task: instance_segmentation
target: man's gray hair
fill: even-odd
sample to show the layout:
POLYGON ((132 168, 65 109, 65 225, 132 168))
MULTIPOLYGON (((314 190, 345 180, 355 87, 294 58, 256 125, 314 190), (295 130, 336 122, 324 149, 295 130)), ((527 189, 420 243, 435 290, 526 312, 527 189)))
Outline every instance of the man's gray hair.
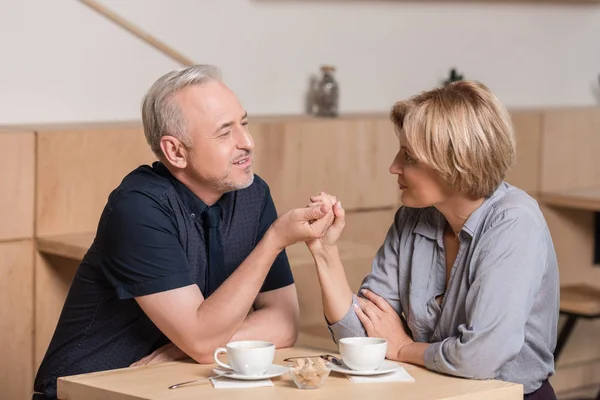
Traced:
POLYGON ((146 139, 152 150, 157 156, 161 156, 160 139, 166 135, 173 136, 180 140, 184 145, 189 147, 191 143, 187 130, 186 122, 177 104, 173 100, 173 95, 180 90, 191 85, 221 80, 220 70, 216 67, 211 65, 195 65, 189 67, 169 72, 158 79, 150 88, 144 98, 142 106, 142 122, 146 139))

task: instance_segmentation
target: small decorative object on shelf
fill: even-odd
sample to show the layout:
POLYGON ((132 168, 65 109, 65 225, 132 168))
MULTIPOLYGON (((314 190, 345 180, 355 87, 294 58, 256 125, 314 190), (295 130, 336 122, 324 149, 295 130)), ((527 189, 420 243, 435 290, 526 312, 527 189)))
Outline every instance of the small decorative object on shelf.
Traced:
POLYGON ((339 90, 338 83, 334 77, 335 67, 328 65, 323 65, 321 68, 322 75, 317 84, 315 100, 315 114, 319 116, 330 117, 336 117, 338 114, 339 90))
POLYGON ((455 67, 450 70, 450 75, 448 79, 444 82, 444 85, 447 85, 453 82, 460 81, 464 79, 464 75, 458 73, 455 67))

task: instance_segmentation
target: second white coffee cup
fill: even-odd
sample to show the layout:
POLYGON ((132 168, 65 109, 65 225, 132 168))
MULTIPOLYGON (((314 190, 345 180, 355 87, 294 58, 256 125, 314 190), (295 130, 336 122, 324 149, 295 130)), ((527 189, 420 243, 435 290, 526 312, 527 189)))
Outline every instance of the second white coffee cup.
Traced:
POLYGON ((381 365, 385 358, 387 350, 387 342, 385 339, 368 337, 347 337, 339 340, 339 350, 345 365, 349 368, 356 371, 371 371, 375 370, 381 365))
POLYGON ((221 367, 232 370, 239 374, 253 376, 257 376, 265 374, 273 362, 275 353, 275 347, 273 343, 262 341, 240 341, 228 343, 225 348, 217 348, 214 353, 214 361, 221 367), (221 362, 217 356, 222 353, 227 353, 228 364, 221 362))

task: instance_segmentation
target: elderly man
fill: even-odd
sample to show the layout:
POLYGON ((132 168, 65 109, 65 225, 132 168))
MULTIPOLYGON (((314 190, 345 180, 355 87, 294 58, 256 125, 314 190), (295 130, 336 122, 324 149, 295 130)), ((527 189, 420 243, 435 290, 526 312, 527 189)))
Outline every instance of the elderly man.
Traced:
POLYGON ((217 68, 210 66, 194 66, 165 74, 151 87, 144 100, 142 116, 146 139, 159 161, 133 170, 111 194, 100 219, 95 240, 77 271, 52 340, 35 379, 35 399, 56 398, 56 377, 182 358, 186 354, 200 363, 211 363, 214 349, 232 340, 247 339, 269 340, 279 347, 292 346, 296 340, 299 314, 296 290, 284 247, 294 243, 321 237, 334 219, 331 207, 322 205, 292 210, 278 218, 267 184, 252 172, 253 140, 249 132, 247 114, 234 94, 221 82, 217 68))

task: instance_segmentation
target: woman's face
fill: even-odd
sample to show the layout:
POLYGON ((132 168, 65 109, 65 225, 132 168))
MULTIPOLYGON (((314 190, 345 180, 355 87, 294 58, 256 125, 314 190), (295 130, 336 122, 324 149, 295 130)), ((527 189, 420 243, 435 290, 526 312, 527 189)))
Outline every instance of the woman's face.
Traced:
POLYGON ((409 150, 404 131, 400 131, 398 136, 400 148, 390 167, 390 173, 397 175, 397 180, 399 187, 402 192, 401 196, 401 200, 404 205, 414 208, 421 208, 433 206, 441 203, 448 199, 452 193, 451 188, 440 178, 439 174, 427 166, 416 160, 409 150))

